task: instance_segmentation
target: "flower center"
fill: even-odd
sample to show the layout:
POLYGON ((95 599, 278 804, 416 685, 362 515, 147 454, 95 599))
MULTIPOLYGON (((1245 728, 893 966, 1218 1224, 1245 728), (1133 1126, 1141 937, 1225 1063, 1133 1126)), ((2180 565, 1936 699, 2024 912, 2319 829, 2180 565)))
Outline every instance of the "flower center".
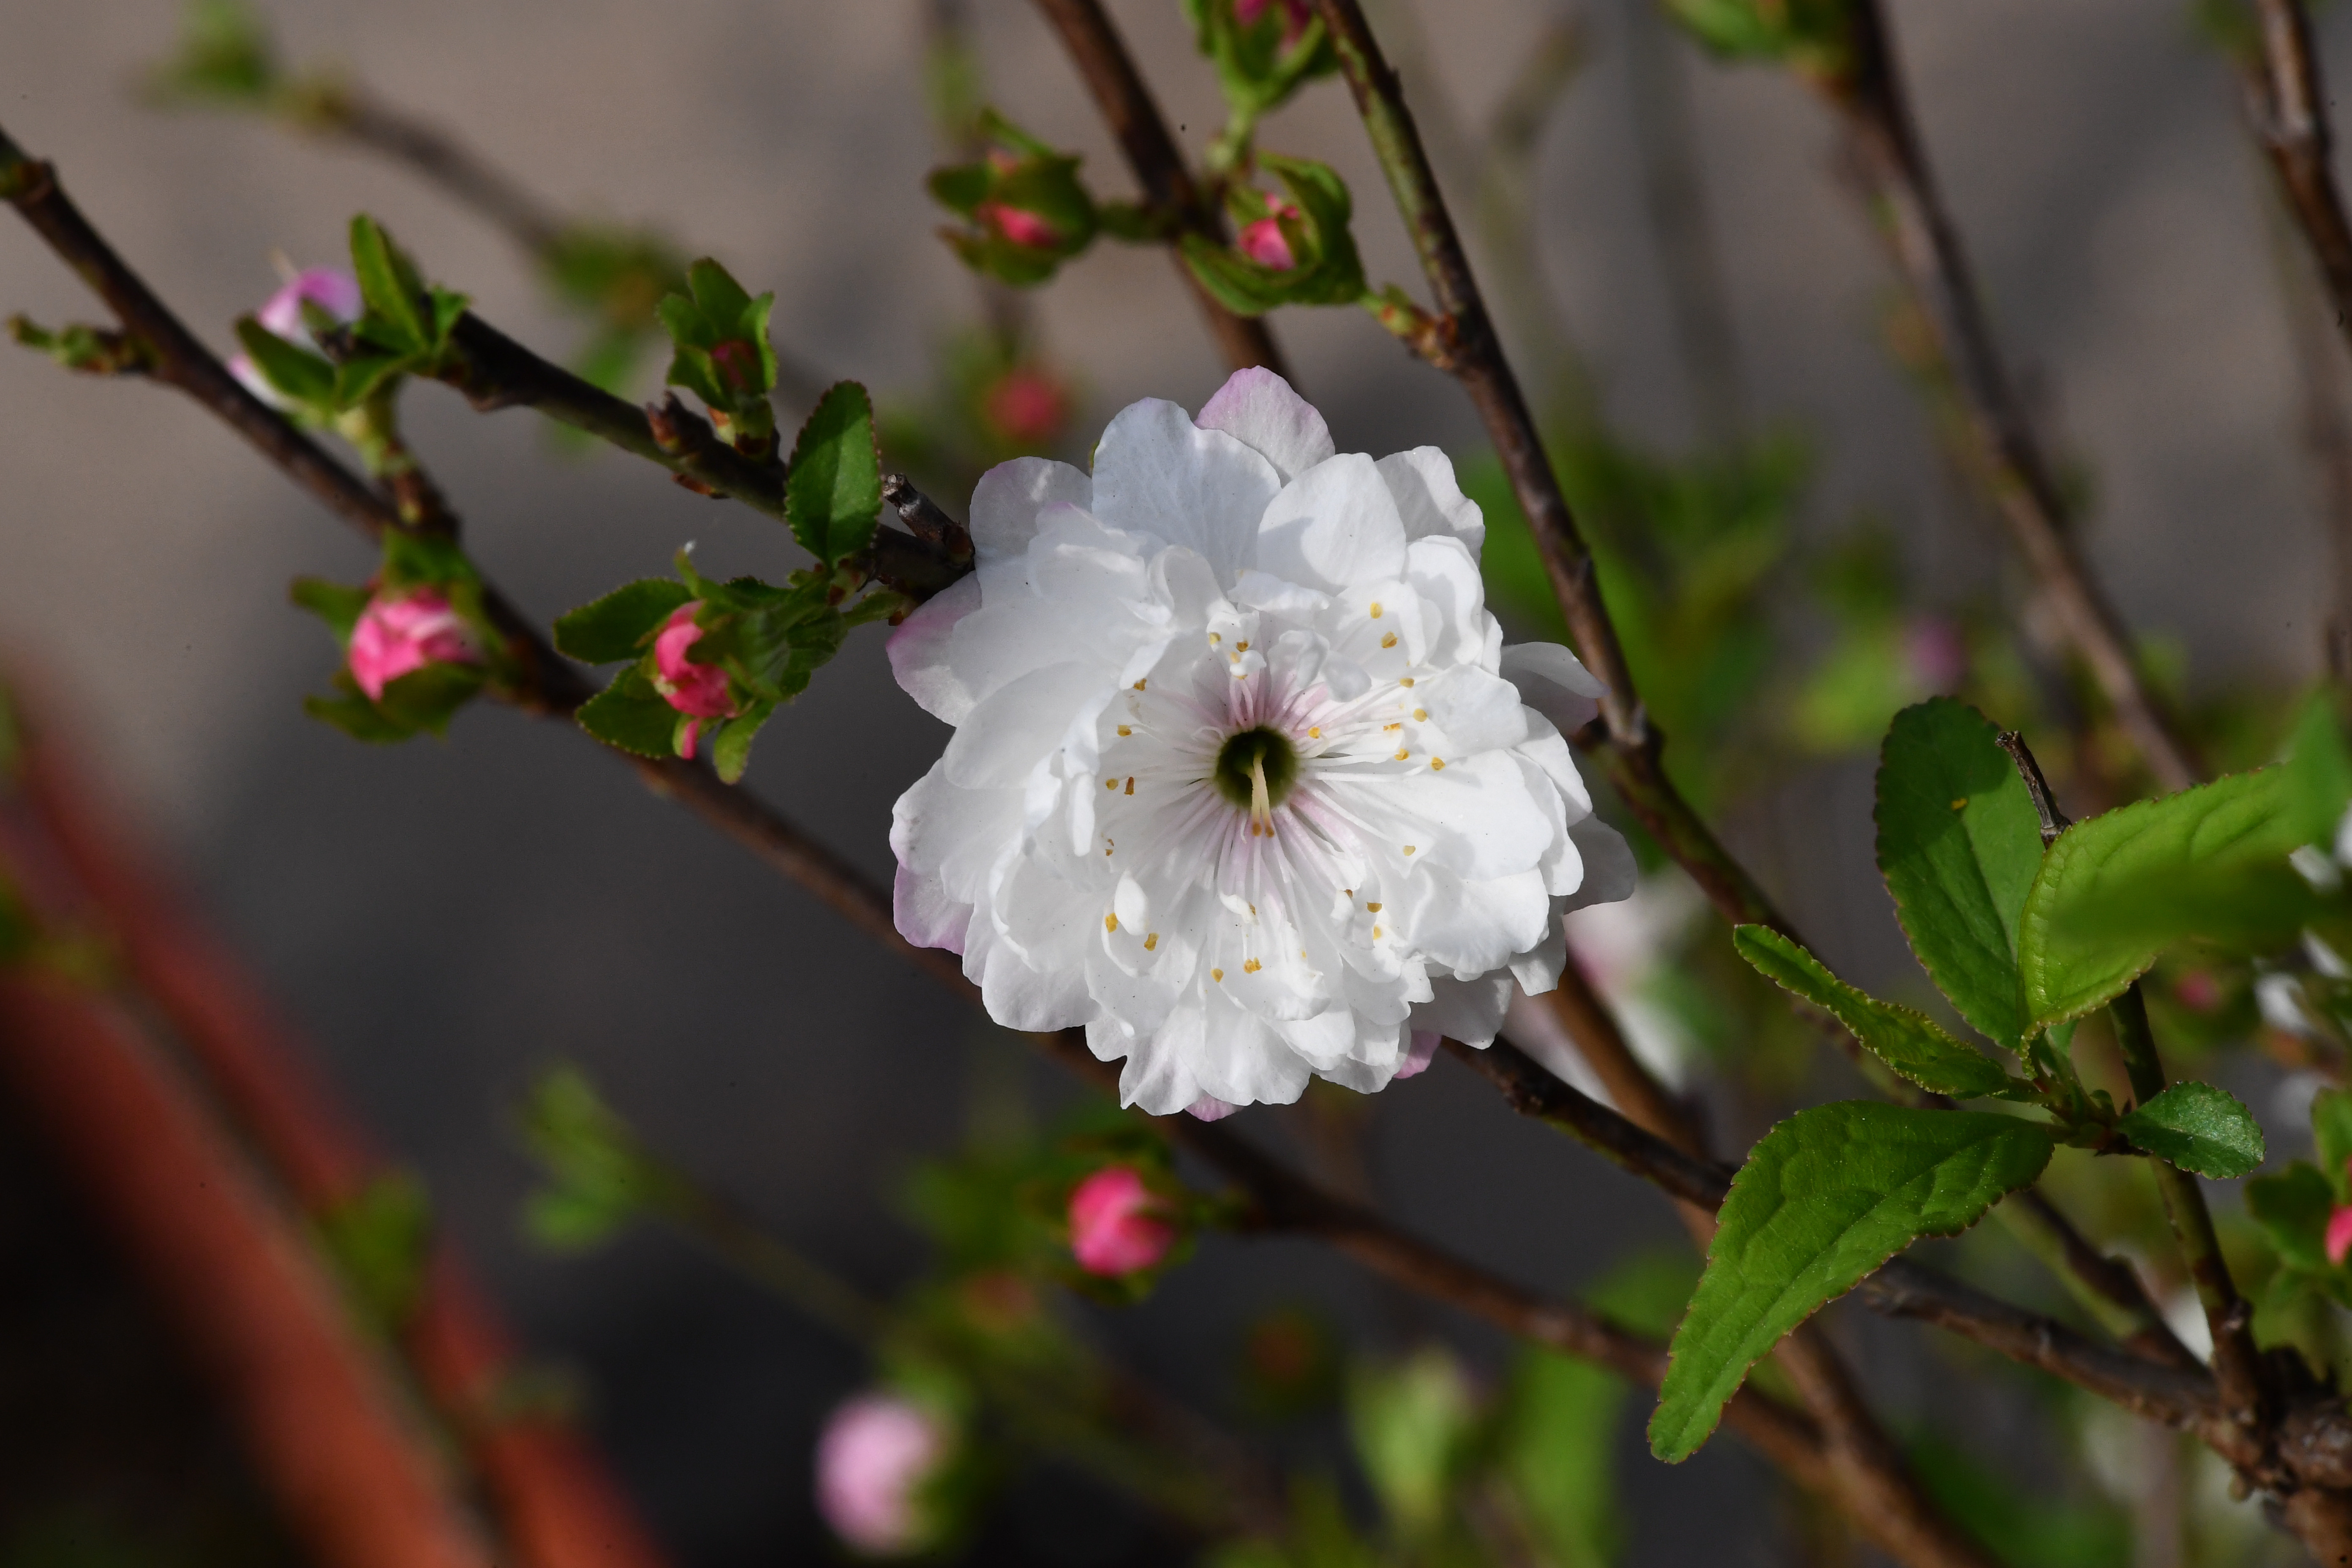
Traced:
POLYGON ((1233 733, 1221 747, 1212 779, 1220 795, 1233 805, 1249 811, 1254 831, 1271 832, 1271 812, 1286 798, 1297 776, 1297 754, 1288 737, 1270 727, 1260 726, 1233 733))

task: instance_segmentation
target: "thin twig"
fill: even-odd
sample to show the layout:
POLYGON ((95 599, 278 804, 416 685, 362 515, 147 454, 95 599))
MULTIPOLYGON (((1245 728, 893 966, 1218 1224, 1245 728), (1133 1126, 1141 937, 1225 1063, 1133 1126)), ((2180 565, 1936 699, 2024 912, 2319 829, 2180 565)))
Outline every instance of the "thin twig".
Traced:
POLYGON ((1957 227, 1945 206, 1916 131, 1878 0, 1858 0, 1849 9, 1850 62, 1845 69, 1814 79, 1846 125, 1894 259, 1958 384, 1986 483, 2027 565, 2053 605, 2067 637, 2157 781, 2168 790, 2187 787, 2201 775, 2193 751, 2141 673, 2127 629, 2090 574, 2067 531, 2067 505, 2055 471, 2016 393, 1994 338, 1957 227))
MULTIPOLYGON (((1097 0, 1035 0, 1039 9, 1056 30, 1119 144, 1150 206, 1172 216, 1179 233, 1197 233, 1223 244, 1226 237, 1221 215, 1205 201, 1157 105, 1119 35, 1097 0)), ((1262 365, 1289 379, 1291 375, 1265 321, 1234 314, 1211 297, 1172 245, 1171 258, 1203 315, 1228 364, 1235 370, 1262 365)))
POLYGON ((2352 226, 2331 164, 2332 139, 2326 94, 2305 0, 2258 0, 2261 58, 2246 63, 2246 109, 2252 130, 2273 165, 2283 193, 2308 244, 2330 301, 2337 328, 2352 345, 2352 226))

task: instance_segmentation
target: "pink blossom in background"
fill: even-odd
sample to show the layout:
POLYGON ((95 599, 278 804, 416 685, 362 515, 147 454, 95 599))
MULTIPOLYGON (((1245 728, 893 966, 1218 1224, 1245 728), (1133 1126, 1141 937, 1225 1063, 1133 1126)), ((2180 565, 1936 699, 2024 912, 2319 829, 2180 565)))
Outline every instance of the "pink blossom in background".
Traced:
POLYGON ((1283 39, 1286 44, 1293 42, 1304 32, 1312 16, 1311 0, 1234 0, 1234 12, 1236 21, 1244 27, 1253 26, 1271 7, 1278 5, 1283 16, 1283 39))
POLYGON ((1166 1203, 1148 1188, 1139 1172, 1129 1166, 1108 1166, 1085 1178, 1071 1194, 1068 1215, 1072 1251, 1081 1268, 1097 1276, 1115 1277, 1153 1266, 1164 1257, 1176 1237, 1175 1227, 1164 1217, 1166 1203))
POLYGON ((820 1437, 816 1458, 816 1501, 828 1524, 845 1542, 860 1552, 877 1556, 904 1554, 925 1545, 926 1525, 916 1504, 918 1490, 948 1452, 949 1434, 931 1414, 908 1400, 892 1394, 868 1392, 848 1400, 832 1413, 820 1437))
POLYGON ((1015 244, 1038 248, 1050 248, 1060 241, 1060 233, 1043 218, 1033 213, 990 201, 976 208, 976 215, 985 223, 993 226, 1006 238, 1015 244))
POLYGON ((300 270, 270 297, 256 314, 265 330, 289 342, 304 342, 309 335, 303 318, 302 306, 306 302, 315 305, 341 324, 356 321, 362 312, 363 303, 358 284, 351 275, 338 268, 316 268, 300 270))
POLYGON ((733 717, 736 711, 727 674, 719 666, 692 662, 687 652, 704 634, 692 618, 703 603, 698 599, 676 609, 655 638, 656 689, 672 708, 694 718, 680 745, 681 755, 692 753, 703 720, 733 717))
POLYGON ((1068 395, 1057 379, 1035 366, 1016 365, 996 380, 986 391, 982 402, 983 415, 994 430, 1007 441, 1018 446, 1043 446, 1051 442, 1066 423, 1070 410, 1068 395))
POLYGON ((2331 1215, 2326 1232, 2325 1244, 2326 1255, 2331 1264, 2340 1266, 2345 1262, 2347 1253, 2352 1253, 2352 1206, 2337 1206, 2331 1215))
POLYGON ((1243 226, 1236 238, 1236 247, 1252 261, 1276 270, 1287 270, 1297 265, 1291 247, 1277 220, 1286 216, 1297 218, 1299 209, 1276 198, 1268 203, 1267 216, 1243 226))
POLYGON ((346 656, 352 675, 371 700, 380 701, 388 683, 433 663, 478 663, 478 654, 468 630, 443 595, 433 589, 417 589, 398 596, 382 593, 370 603, 354 625, 346 656))
POLYGON ((1946 693, 1957 689, 1967 677, 1969 660, 1965 637, 1960 626, 1948 617, 1934 615, 1922 615, 1912 618, 1905 633, 1906 661, 1919 684, 1930 692, 1946 693))

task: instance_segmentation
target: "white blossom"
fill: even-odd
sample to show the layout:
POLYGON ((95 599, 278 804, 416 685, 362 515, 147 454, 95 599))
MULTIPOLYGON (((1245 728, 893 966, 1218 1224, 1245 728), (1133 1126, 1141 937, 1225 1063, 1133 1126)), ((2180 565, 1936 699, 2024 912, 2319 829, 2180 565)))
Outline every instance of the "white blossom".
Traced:
POLYGON ((1549 644, 1504 647, 1477 571, 1485 524, 1439 450, 1337 455, 1322 417, 1271 372, 1240 372, 1192 419, 1175 404, 1146 399, 1117 415, 1096 448, 1092 474, 1046 459, 1019 458, 984 475, 971 502, 978 572, 908 618, 889 646, 900 685, 955 731, 941 760, 896 804, 897 924, 911 941, 959 952, 999 1024, 1029 1031, 1081 1026, 1099 1058, 1124 1061, 1122 1099, 1161 1115, 1202 1102, 1291 1102, 1316 1073, 1362 1091, 1380 1089, 1444 1034, 1484 1047, 1496 1033, 1514 978, 1533 993, 1554 986, 1564 955, 1562 911, 1630 892, 1633 863, 1621 837, 1597 821, 1559 728, 1589 718, 1601 689, 1568 650, 1549 644))

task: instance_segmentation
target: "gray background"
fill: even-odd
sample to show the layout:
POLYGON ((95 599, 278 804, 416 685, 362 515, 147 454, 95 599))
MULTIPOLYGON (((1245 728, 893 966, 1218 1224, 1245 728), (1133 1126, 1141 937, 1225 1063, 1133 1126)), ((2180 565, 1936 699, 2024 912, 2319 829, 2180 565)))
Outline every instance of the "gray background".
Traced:
MULTIPOLYGON (((666 1239, 642 1237, 591 1262, 549 1260, 515 1241, 514 1207, 529 1179, 506 1119, 535 1065, 582 1060, 654 1140, 749 1202, 801 1245, 878 1284, 914 1262, 887 1195, 909 1158, 954 1137, 966 1074, 998 1050, 967 1016, 634 784, 577 735, 488 710, 461 717, 448 743, 367 752, 299 715, 331 668, 324 634, 283 602, 290 575, 362 576, 366 552, 188 403, 144 387, 82 380, 0 352, 0 643, 64 702, 112 789, 171 849, 386 1142, 425 1173, 443 1213, 539 1351, 584 1372, 595 1426, 666 1537, 689 1563, 761 1563, 817 1539, 805 1495, 814 1423, 860 1375, 853 1356, 666 1239)), ((2297 679, 2314 667, 2326 556, 2295 428, 2295 384, 2258 177, 2227 75, 2172 3, 1906 0, 1892 8, 1928 137, 2004 330, 2050 423, 2096 479, 2088 552, 2134 625, 2181 639, 2197 682, 2297 679)), ((434 1, 270 5, 291 59, 339 58, 387 98, 451 127, 555 203, 655 224, 777 293, 777 341, 830 373, 910 392, 973 300, 919 187, 936 150, 917 87, 917 4, 434 1)), ((165 0, 75 5, 0 3, 0 123, 59 169, 91 218, 212 342, 275 285, 268 253, 332 260, 350 212, 366 208, 494 321, 554 353, 574 342, 504 241, 398 170, 240 121, 135 109, 128 87, 177 25, 165 0)), ((1821 463, 1806 515, 1824 529, 1869 506, 1892 519, 1933 599, 1988 584, 1999 552, 1950 488, 1908 388, 1874 341, 1889 280, 1833 171, 1827 121, 1790 80, 1693 62, 1691 87, 1739 342, 1759 419, 1810 434, 1821 463)), ((528 607, 549 616, 698 541, 708 567, 776 574, 798 563, 772 523, 691 497, 617 454, 559 459, 526 414, 481 417, 431 386, 409 397, 412 433, 464 515, 477 558, 528 607)), ((1546 1288, 1586 1279, 1663 1214, 1444 1066, 1382 1098, 1375 1142, 1383 1196, 1401 1215, 1546 1288)), ((1633 168, 1622 0, 1592 0, 1592 62, 1544 134, 1538 203, 1549 281, 1622 426, 1662 443, 1688 438, 1687 399, 1633 168)), ((883 876, 889 803, 936 753, 943 733, 896 693, 870 631, 764 737, 749 783, 883 876)), ((1082 377, 1085 433, 1135 395, 1202 399, 1221 373, 1162 256, 1103 247, 1038 299, 1045 342, 1082 377)), ((1467 405, 1357 311, 1285 315, 1277 328, 1345 449, 1477 443, 1467 405)), ((1203 1387, 1245 1301, 1297 1291, 1375 1318, 1362 1278, 1295 1247, 1220 1242, 1119 1331, 1148 1366, 1203 1387)), ((1845 768, 1799 781, 1822 841, 1787 892, 1835 963, 1885 973, 1901 953, 1878 897, 1855 892, 1868 857, 1867 777, 1845 768)), ((1773 1561, 1748 1460, 1722 1444, 1671 1479, 1629 1450, 1642 1563, 1773 1561)), ((1057 47, 1017 0, 974 6, 994 96, 1040 135, 1085 149, 1097 190, 1124 192, 1126 178, 1057 47)), ((1532 0, 1424 3, 1416 95, 1478 128, 1549 11, 1532 0)), ((1271 122, 1265 144, 1332 161, 1359 193, 1359 237, 1375 279, 1412 270, 1342 90, 1327 84, 1271 122)), ((1112 6, 1193 140, 1223 117, 1171 0, 1112 6)), ((19 226, 0 223, 0 310, 88 320, 92 303, 19 226)), ((1006 1552, 1107 1561, 1135 1542, 1114 1515, 1035 1504, 1006 1552)), ((2352 68, 2340 16, 2327 29, 2337 79, 2352 68)))

